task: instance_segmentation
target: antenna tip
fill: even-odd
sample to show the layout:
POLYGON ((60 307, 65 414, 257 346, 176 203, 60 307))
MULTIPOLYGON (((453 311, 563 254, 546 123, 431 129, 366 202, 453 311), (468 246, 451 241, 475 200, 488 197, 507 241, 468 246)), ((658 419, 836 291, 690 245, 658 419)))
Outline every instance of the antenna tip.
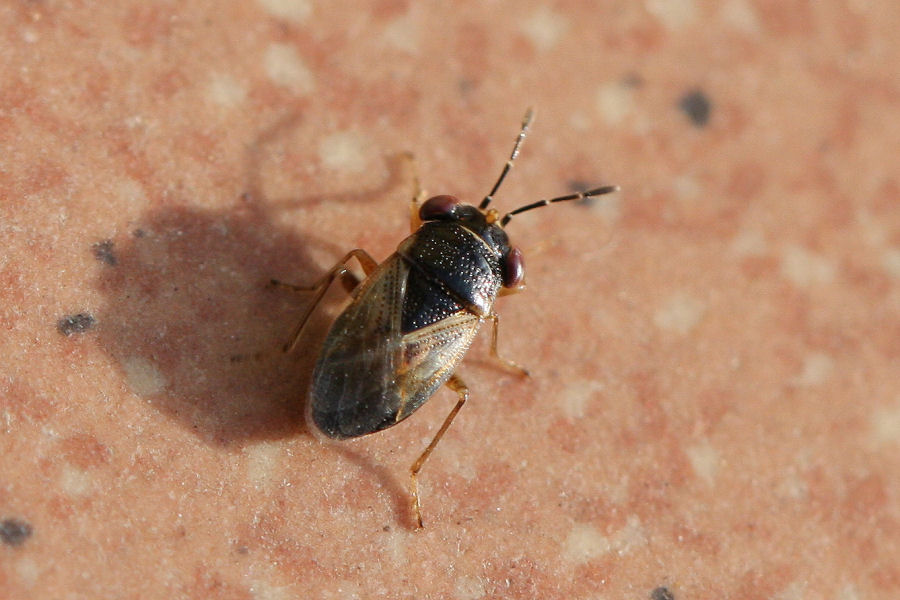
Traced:
POLYGON ((589 197, 608 194, 620 191, 621 188, 617 185, 608 185, 589 190, 583 193, 585 197, 589 197))
POLYGON ((523 118, 522 124, 523 128, 530 126, 534 118, 535 112, 533 107, 528 107, 523 118))

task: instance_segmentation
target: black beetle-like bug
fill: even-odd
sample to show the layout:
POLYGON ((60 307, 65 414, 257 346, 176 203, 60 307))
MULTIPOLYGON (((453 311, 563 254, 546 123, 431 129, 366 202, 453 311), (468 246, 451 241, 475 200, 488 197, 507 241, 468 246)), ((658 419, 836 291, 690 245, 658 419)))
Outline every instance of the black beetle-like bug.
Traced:
POLYGON ((510 367, 526 374, 524 369, 499 357, 497 350, 498 318, 492 307, 498 294, 522 288, 524 262, 522 253, 510 243, 504 228, 514 215, 555 202, 578 200, 617 191, 617 186, 606 186, 528 204, 501 216, 489 204, 515 161, 534 114, 528 109, 511 154, 493 188, 476 208, 448 195, 435 196, 422 203, 423 192, 418 187, 412 203, 412 234, 400 243, 395 253, 379 265, 362 249, 352 250, 311 288, 296 288, 316 292, 285 350, 293 349, 312 311, 336 277, 353 285, 351 302, 335 320, 325 340, 313 373, 307 411, 309 425, 331 439, 355 438, 393 426, 412 414, 444 384, 457 393, 459 399, 428 446, 411 467, 412 500, 418 527, 422 527, 417 474, 469 396, 467 388, 455 371, 484 320, 493 321, 491 354, 510 367), (366 275, 364 281, 355 281, 346 264, 355 256, 366 275))

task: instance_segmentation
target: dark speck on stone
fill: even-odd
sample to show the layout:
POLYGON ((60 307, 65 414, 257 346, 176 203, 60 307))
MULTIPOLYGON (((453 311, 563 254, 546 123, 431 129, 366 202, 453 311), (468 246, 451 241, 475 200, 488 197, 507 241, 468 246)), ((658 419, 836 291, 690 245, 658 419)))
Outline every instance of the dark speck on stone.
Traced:
POLYGON ((92 328, 96 322, 93 316, 88 313, 78 313, 80 314, 69 315, 62 318, 57 322, 57 328, 60 333, 67 336, 77 333, 82 333, 92 328))
POLYGON ((633 88, 637 88, 641 87, 644 83, 644 79, 640 74, 634 73, 629 73, 624 76, 621 81, 623 85, 633 88))
POLYGON ((656 588, 651 592, 650 596, 650 600, 675 600, 674 594, 668 588, 660 586, 656 588))
POLYGON ((711 110, 711 104, 709 98, 700 90, 693 90, 684 95, 679 101, 678 106, 689 118, 694 126, 699 127, 704 127, 708 122, 711 110))
POLYGON ((577 192, 582 191, 588 189, 589 183, 583 180, 579 179, 575 179, 569 181, 567 185, 569 192, 577 192))
MULTIPOLYGON (((586 190, 590 189, 591 183, 583 180, 578 179, 569 181, 567 185, 569 191, 574 193, 586 191, 586 190)), ((593 206, 597 201, 596 197, 581 198, 575 203, 581 206, 593 206)))
POLYGON ((14 518, 6 518, 0 522, 0 539, 5 544, 13 547, 22 545, 31 535, 33 530, 30 524, 22 520, 14 518))
POLYGON ((97 260, 111 266, 114 266, 118 263, 117 258, 114 252, 114 243, 110 240, 106 240, 93 244, 93 254, 97 260))

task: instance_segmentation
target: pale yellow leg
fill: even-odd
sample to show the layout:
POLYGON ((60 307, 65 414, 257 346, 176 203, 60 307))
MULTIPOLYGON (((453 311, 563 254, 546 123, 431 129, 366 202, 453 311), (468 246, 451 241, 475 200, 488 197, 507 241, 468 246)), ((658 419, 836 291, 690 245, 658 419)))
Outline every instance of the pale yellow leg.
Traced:
POLYGON ((440 429, 426 448, 411 467, 411 490, 413 502, 413 506, 418 528, 423 528, 423 524, 417 478, 420 470, 468 398, 468 389, 464 382, 454 373, 446 383, 449 388, 457 393, 458 397, 457 403, 445 419, 440 429))
POLYGON ((296 291, 308 291, 316 293, 291 335, 290 341, 285 344, 283 348, 286 353, 294 349, 307 322, 313 311, 321 300, 328 288, 335 278, 342 277, 349 273, 346 265, 353 256, 358 260, 364 272, 367 276, 373 272, 377 266, 377 262, 363 249, 354 249, 346 254, 332 269, 310 288, 305 288, 272 280, 274 284, 290 288, 296 291))
POLYGON ((422 187, 418 172, 417 162, 413 153, 404 153, 403 156, 407 162, 410 170, 413 182, 413 195, 411 200, 410 213, 410 231, 415 232, 421 226, 422 222, 419 216, 419 211, 421 204, 425 201, 426 192, 422 187))
POLYGON ((525 368, 518 364, 501 356, 498 351, 498 336, 499 318, 496 313, 493 313, 487 317, 492 320, 491 355, 498 360, 511 370, 518 372, 521 376, 530 376, 529 371, 525 368))

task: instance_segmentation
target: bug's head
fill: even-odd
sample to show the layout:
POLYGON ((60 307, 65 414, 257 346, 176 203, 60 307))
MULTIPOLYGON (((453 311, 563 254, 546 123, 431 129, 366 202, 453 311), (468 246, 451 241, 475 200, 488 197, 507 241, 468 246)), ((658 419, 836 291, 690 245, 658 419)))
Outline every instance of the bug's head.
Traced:
POLYGON ((501 217, 497 210, 489 206, 505 178, 513 166, 521 145, 533 119, 533 110, 529 108, 524 116, 520 131, 511 154, 494 186, 477 207, 461 203, 456 197, 448 195, 434 196, 423 203, 420 209, 420 218, 424 221, 456 221, 481 237, 499 256, 503 286, 509 288, 521 287, 524 276, 524 260, 521 250, 511 245, 504 229, 514 215, 554 203, 588 198, 618 191, 618 186, 604 186, 581 192, 573 193, 535 202, 516 208, 501 217))
POLYGON ((501 224, 499 214, 495 209, 482 210, 472 205, 462 203, 458 198, 448 195, 439 195, 426 200, 420 207, 419 216, 422 221, 448 221, 455 222, 476 234, 499 255, 502 280, 504 287, 513 288, 521 285, 524 274, 524 259, 520 250, 510 245, 508 237, 501 224))

